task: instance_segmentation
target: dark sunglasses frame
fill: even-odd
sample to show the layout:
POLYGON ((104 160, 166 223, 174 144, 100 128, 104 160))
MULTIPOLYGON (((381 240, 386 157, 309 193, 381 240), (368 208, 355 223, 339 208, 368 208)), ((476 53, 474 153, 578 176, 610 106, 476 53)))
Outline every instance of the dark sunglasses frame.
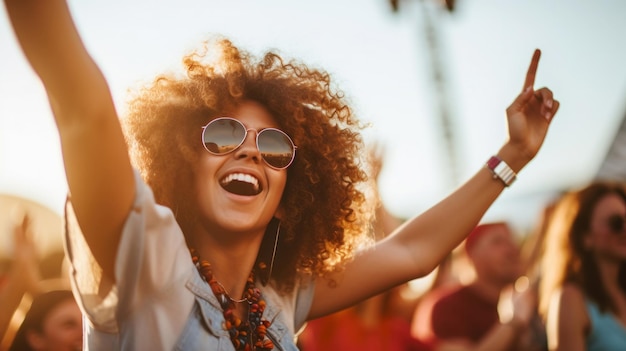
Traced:
POLYGON ((279 170, 288 168, 294 162, 297 147, 287 133, 277 128, 265 128, 259 131, 259 130, 248 128, 240 121, 231 117, 218 117, 220 118, 213 119, 202 128, 202 146, 211 154, 220 156, 228 154, 235 151, 245 142, 249 131, 254 131, 256 135, 256 139, 255 140, 257 149, 262 156, 263 160, 270 167, 279 170), (232 149, 222 153, 211 151, 207 146, 205 139, 205 134, 208 128, 215 123, 221 121, 226 121, 233 122, 240 126, 244 132, 243 137, 232 149), (260 146, 259 140, 264 133, 277 133, 286 140, 289 141, 291 149, 291 157, 288 163, 284 166, 277 166, 272 164, 266 157, 266 152, 263 151, 260 146))

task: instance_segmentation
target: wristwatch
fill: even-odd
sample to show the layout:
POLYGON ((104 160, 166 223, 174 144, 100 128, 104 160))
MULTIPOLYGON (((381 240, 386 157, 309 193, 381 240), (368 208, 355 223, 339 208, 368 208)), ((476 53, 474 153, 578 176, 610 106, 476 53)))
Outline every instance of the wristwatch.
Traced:
POLYGON ((504 186, 509 187, 516 179, 516 174, 505 161, 494 155, 486 162, 486 166, 492 173, 494 179, 498 179, 503 182, 504 186))

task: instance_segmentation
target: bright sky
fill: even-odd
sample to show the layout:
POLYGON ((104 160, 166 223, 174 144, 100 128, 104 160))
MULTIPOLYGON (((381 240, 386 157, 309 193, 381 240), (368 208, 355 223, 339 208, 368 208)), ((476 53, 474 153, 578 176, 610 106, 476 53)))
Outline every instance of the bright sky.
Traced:
MULTIPOLYGON (((385 167, 381 179, 382 196, 390 210, 401 217, 416 214, 433 205, 481 167, 488 157, 496 152, 506 138, 505 109, 520 90, 533 50, 537 47, 543 50, 536 87, 549 86, 562 105, 539 156, 520 174, 517 182, 500 197, 489 214, 494 217, 534 216, 535 207, 520 214, 519 204, 530 196, 590 181, 604 155, 625 112, 626 74, 626 46, 622 37, 626 31, 626 2, 619 0, 580 1, 570 0, 541 1, 458 0, 454 14, 440 12, 435 1, 403 0, 400 13, 393 15, 387 0, 336 0, 298 1, 282 0, 180 1, 70 0, 70 4, 85 43, 108 78, 118 107, 124 106, 124 89, 164 69, 177 68, 181 56, 199 43, 210 32, 222 33, 257 55, 269 48, 277 48, 285 55, 327 69, 350 98, 362 119, 372 123, 366 140, 378 140, 386 149, 385 167), (424 10, 431 16, 436 27, 445 71, 460 180, 453 183, 441 132, 424 29, 424 10)), ((21 55, 3 9, 0 21, 0 192, 22 196, 40 202, 60 214, 67 189, 56 131, 42 87, 21 55)))

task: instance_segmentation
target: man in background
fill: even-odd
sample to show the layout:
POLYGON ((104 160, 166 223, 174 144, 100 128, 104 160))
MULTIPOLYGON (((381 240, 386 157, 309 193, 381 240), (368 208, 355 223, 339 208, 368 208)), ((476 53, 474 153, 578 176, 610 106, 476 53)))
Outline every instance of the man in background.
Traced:
POLYGON ((518 287, 519 292, 511 287, 521 275, 520 249, 508 224, 504 222, 480 224, 472 232, 465 241, 465 249, 469 261, 473 266, 475 273, 475 280, 470 284, 434 290, 422 300, 415 312, 411 334, 437 351, 452 350, 544 350, 544 344, 532 346, 532 339, 529 334, 531 322, 536 315, 536 298, 532 289, 518 287), (504 303, 508 301, 508 314, 500 308, 504 303), (504 293, 508 288, 511 293, 505 300, 504 293))

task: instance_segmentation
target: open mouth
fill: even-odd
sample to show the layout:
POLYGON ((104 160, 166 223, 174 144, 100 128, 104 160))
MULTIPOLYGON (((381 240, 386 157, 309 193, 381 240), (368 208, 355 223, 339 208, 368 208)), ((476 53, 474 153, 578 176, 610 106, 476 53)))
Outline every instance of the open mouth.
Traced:
POLYGON ((222 188, 231 193, 238 195, 247 196, 252 196, 257 195, 262 191, 259 180, 255 177, 249 174, 239 173, 233 173, 228 175, 220 181, 222 188))

